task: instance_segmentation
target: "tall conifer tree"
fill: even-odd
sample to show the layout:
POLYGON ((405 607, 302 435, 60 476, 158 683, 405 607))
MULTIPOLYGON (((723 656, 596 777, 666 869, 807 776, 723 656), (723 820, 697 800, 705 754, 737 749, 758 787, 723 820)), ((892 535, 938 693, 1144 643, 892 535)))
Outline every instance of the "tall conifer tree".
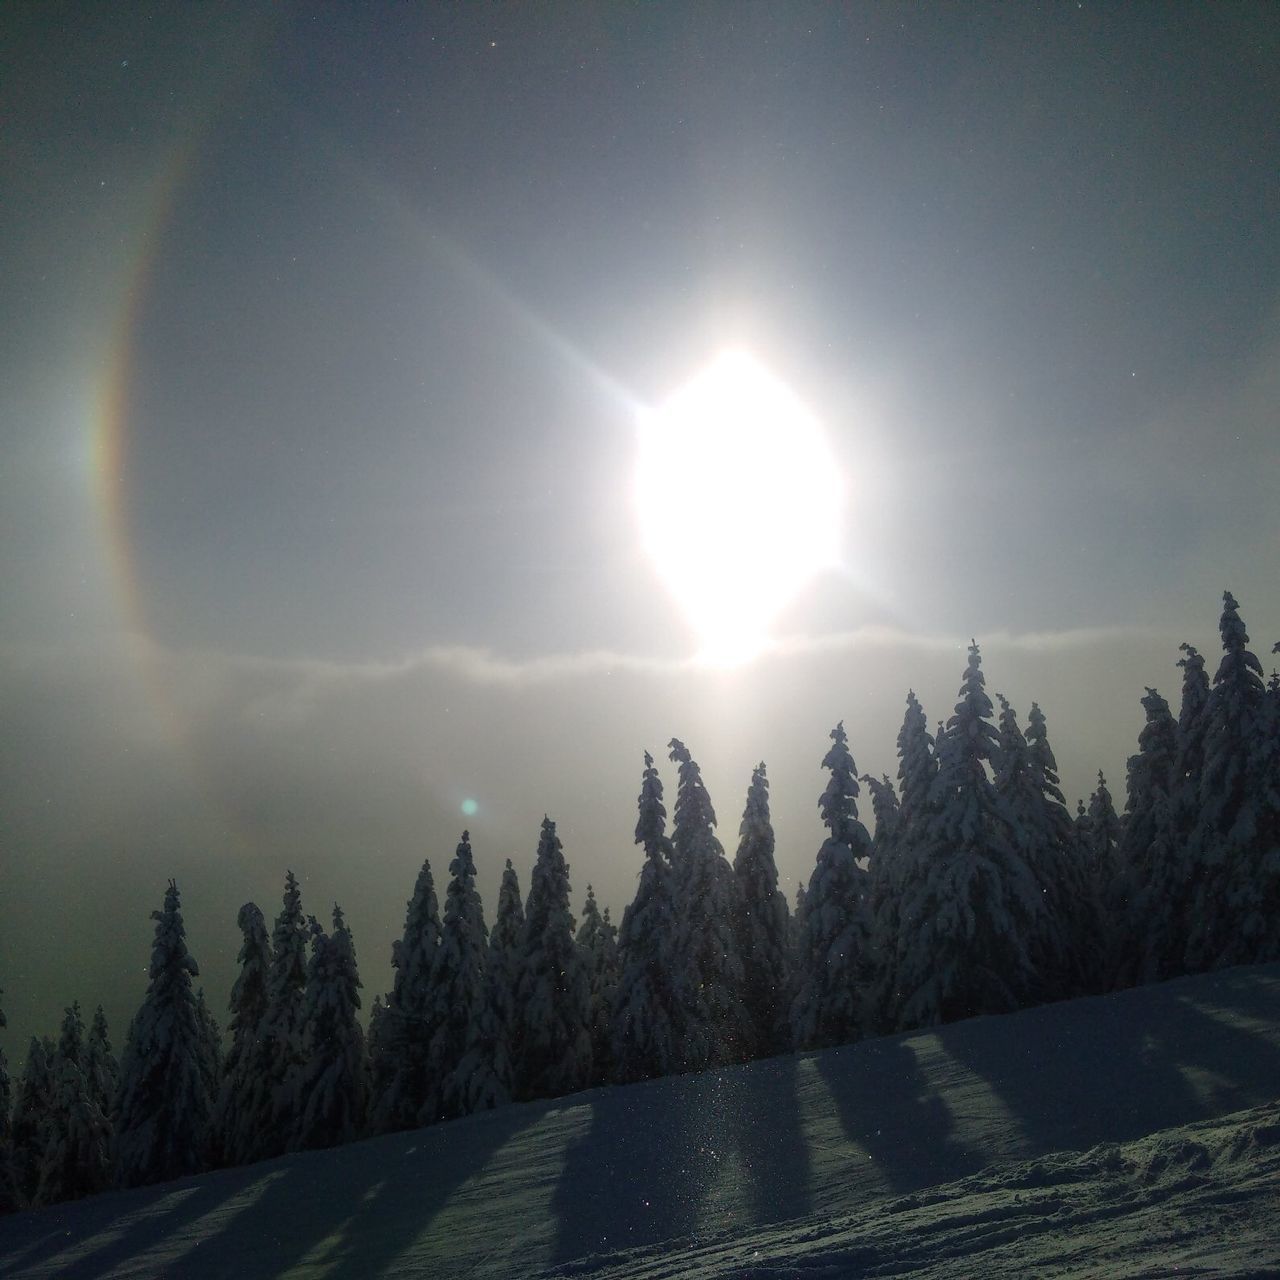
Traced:
POLYGON ((1170 839, 1171 799, 1177 749, 1177 726, 1166 700, 1153 688, 1148 686, 1141 701, 1147 718, 1138 739, 1138 752, 1128 758, 1126 765, 1126 803, 1118 851, 1120 899, 1116 906, 1117 944, 1114 966, 1117 986, 1126 987, 1142 981, 1146 971, 1150 919, 1159 906, 1151 897, 1156 861, 1163 856, 1164 843, 1170 839))
POLYGON ((252 901, 241 906, 236 920, 242 932, 242 944, 237 958, 241 968, 232 989, 229 1003, 232 1044, 228 1053, 216 1112, 217 1156, 220 1163, 236 1166, 251 1161, 259 1148, 261 1128, 272 1123, 272 1097, 268 1091, 263 1030, 268 1015, 271 947, 264 916, 252 901))
POLYGON ((1199 813, 1190 837, 1190 856, 1198 872, 1187 949, 1187 967, 1192 972, 1280 958, 1280 798, 1270 741, 1267 696, 1260 662, 1249 648, 1249 638, 1233 595, 1225 591, 1220 625, 1223 653, 1205 709, 1203 770, 1199 787, 1199 813))
POLYGON ((201 1171, 206 1165, 215 1099, 203 1064, 208 1040, 191 981, 200 971, 188 950, 176 883, 170 880, 162 910, 151 913, 156 925, 147 992, 132 1022, 123 1054, 117 1125, 117 1176, 122 1185, 135 1186, 174 1178, 201 1171))
MULTIPOLYGON (((1051 861, 1047 890, 1042 896, 1044 911, 1059 923, 1065 949, 1059 971, 1046 974, 1057 998, 1084 995, 1090 988, 1094 966, 1094 951, 1100 928, 1098 904, 1085 865, 1077 847, 1073 822, 1060 786, 1056 759, 1049 742, 1046 719, 1038 704, 1033 702, 1028 716, 1026 764, 1029 786, 1040 795, 1040 816, 1043 838, 1042 849, 1051 861)), ((1037 879, 1041 879, 1039 868, 1032 867, 1037 879)))
POLYGON ((1031 745, 1018 724, 1016 712, 1002 695, 998 695, 1001 706, 999 722, 999 748, 995 771, 995 786, 1008 812, 1016 848, 1035 878, 1042 908, 1037 914, 1037 931, 1028 944, 1034 976, 1034 997, 1043 1002, 1076 994, 1065 979, 1070 965, 1070 919, 1079 909, 1079 904, 1064 900, 1062 877, 1063 850, 1059 842, 1069 831, 1069 817, 1061 810, 1066 827, 1059 825, 1059 811, 1045 787, 1050 786, 1042 768, 1033 765, 1031 745))
POLYGON ((304 1058, 296 1077, 297 1100, 294 1112, 297 1118, 289 1145, 292 1150, 325 1148, 353 1141, 364 1134, 368 1100, 368 1067, 364 1035, 356 1014, 362 1002, 354 943, 340 907, 334 903, 331 933, 327 933, 312 919, 312 947, 305 992, 304 1021, 304 1058))
POLYGON ((379 1133, 417 1126, 421 1114, 441 1082, 432 1078, 428 1052, 437 1028, 435 1018, 438 1007, 433 986, 436 960, 441 938, 439 909, 430 862, 424 859, 407 906, 402 938, 394 942, 392 956, 394 982, 370 1046, 375 1092, 373 1127, 379 1133))
POLYGON ((679 1039, 685 1070, 699 1070, 741 1059, 748 1051, 748 1030, 741 997, 743 973, 734 935, 737 883, 715 832, 716 816, 696 762, 680 739, 670 740, 670 759, 679 766, 679 782, 672 826, 673 870, 672 882, 675 911, 674 977, 681 1020, 679 1039))
POLYGON ((611 1013, 619 977, 619 967, 616 929, 609 920, 608 907, 601 913, 590 883, 576 938, 578 953, 588 971, 590 992, 590 1011, 589 1024, 592 1046, 592 1083, 601 1083, 609 1079, 611 1068, 611 1013))
POLYGON ((903 721, 897 737, 899 798, 892 839, 892 858, 883 861, 876 875, 881 882, 871 941, 875 959, 873 988, 869 994, 867 1020, 871 1027, 885 1033, 897 1029, 903 996, 897 974, 901 905, 905 889, 904 874, 911 865, 926 831, 930 799, 937 770, 934 736, 928 732, 928 720, 913 690, 909 690, 903 721))
POLYGON ((111 1152, 112 1130, 110 1120, 92 1094, 89 1082, 83 1022, 77 1002, 66 1010, 59 1043, 51 1065, 53 1091, 42 1139, 36 1202, 46 1204, 76 1199, 105 1190, 110 1183, 112 1168, 111 1152))
POLYGON ((666 835, 666 814, 661 781, 651 753, 646 752, 634 842, 644 848, 645 858, 635 896, 625 910, 619 934, 620 975, 612 1019, 612 1055, 617 1081, 625 1083, 664 1075, 678 1070, 678 1014, 672 969, 674 938, 674 906, 672 900, 671 844, 666 835))
POLYGON ((903 1029, 926 1026, 981 1014, 1012 1011, 1027 1001, 1035 986, 1035 973, 1027 942, 1039 929, 1040 891, 1014 840, 1010 815, 987 773, 987 764, 998 757, 999 745, 976 642, 972 643, 957 705, 937 746, 938 766, 924 838, 912 846, 910 864, 904 868, 904 888, 896 976, 903 996, 898 1022, 903 1029))
POLYGON ((575 922, 571 913, 569 871, 554 822, 544 816, 526 909, 525 930, 517 999, 518 1035, 517 1094, 524 1098, 555 1097, 581 1089, 590 1081, 592 1072, 590 1025, 590 985, 588 972, 579 955, 574 938, 575 922))
POLYGON ((113 1052, 103 1007, 98 1004, 86 1042, 86 1072, 91 1097, 103 1114, 110 1118, 112 1114, 119 1083, 119 1064, 113 1052))
POLYGON ((859 791, 856 765, 847 744, 843 721, 831 731, 832 746, 824 757, 823 767, 831 771, 829 782, 818 802, 822 821, 829 833, 819 852, 806 894, 797 965, 797 993, 791 1009, 792 1037, 797 1048, 821 1048, 853 1040, 864 1027, 870 998, 870 928, 867 871, 864 864, 871 852, 871 838, 858 817, 857 802, 859 791))
POLYGON ((56 1045, 50 1037, 33 1038, 29 1042, 27 1055, 14 1106, 11 1128, 11 1147, 16 1198, 20 1205, 30 1203, 36 1196, 46 1128, 52 1110, 55 1086, 52 1066, 56 1053, 56 1045))
POLYGON ((431 980, 435 1005, 429 1016, 434 1029, 428 1057, 429 1072, 438 1087, 419 1117, 419 1124, 464 1115, 470 1090, 461 1069, 469 1045, 477 1041, 477 1026, 485 1012, 484 963, 488 936, 481 901, 475 886, 476 871, 468 831, 464 831, 451 863, 441 937, 431 980))
POLYGON ((753 772, 740 827, 740 842, 732 865, 737 882, 736 942, 742 966, 742 993, 748 1031, 747 1056, 771 1056, 785 1051, 790 1045, 789 1015, 792 987, 791 923, 785 897, 779 888, 765 763, 759 763, 753 772))
POLYGON ((495 921, 484 960, 483 1000, 479 1016, 471 1024, 465 1054, 451 1081, 446 1083, 448 1108, 462 1114, 501 1107, 512 1100, 515 1081, 513 1050, 516 1022, 516 989, 524 932, 524 912, 516 874, 509 858, 503 872, 495 921))
POLYGON ((308 964, 306 951, 310 933, 302 908, 300 890, 292 870, 287 871, 281 910, 273 926, 271 963, 268 980, 268 1008, 262 1026, 264 1064, 263 1087, 271 1102, 271 1119, 260 1127, 260 1140, 252 1159, 270 1158, 285 1152, 298 1126, 298 1104, 297 1079, 304 1060, 305 992, 308 964))

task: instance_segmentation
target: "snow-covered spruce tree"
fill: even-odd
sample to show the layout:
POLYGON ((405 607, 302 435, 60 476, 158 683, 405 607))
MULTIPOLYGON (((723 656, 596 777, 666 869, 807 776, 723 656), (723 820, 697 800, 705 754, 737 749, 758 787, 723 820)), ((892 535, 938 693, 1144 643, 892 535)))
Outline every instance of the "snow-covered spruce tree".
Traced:
POLYGON ((907 696, 907 707, 897 739, 898 775, 900 796, 898 825, 901 840, 910 840, 926 825, 930 799, 938 769, 935 751, 935 738, 928 731, 926 714, 911 689, 907 696))
POLYGON ((1083 860, 1078 853, 1073 822, 1060 786, 1056 760, 1048 738, 1046 719, 1037 702, 1031 703, 1026 737, 1027 784, 1040 797, 1039 824, 1044 841, 1041 848, 1048 858, 1050 868, 1044 879, 1038 866, 1031 867, 1043 889, 1042 902, 1045 913, 1058 921, 1065 945, 1061 968, 1040 973, 1050 998, 1066 998, 1085 994, 1090 988, 1096 964, 1095 954, 1101 929, 1099 906, 1083 860))
POLYGON ((955 710, 937 744, 938 766, 926 828, 903 868, 904 887, 896 962, 897 979, 903 998, 898 1020, 901 1029, 928 1026, 977 1015, 1012 1011, 1027 1002, 1037 983, 1027 942, 1039 930, 1040 895, 1036 881, 1017 847, 1008 810, 987 774, 987 763, 999 755, 998 733, 990 721, 992 706, 984 687, 979 647, 973 642, 955 710))
POLYGON ((425 858, 407 905, 403 937, 393 943, 392 958, 394 981, 375 1032, 371 1025, 371 1057, 375 1095, 371 1127, 376 1132, 389 1132, 416 1126, 426 1104, 439 1088, 440 1080, 432 1078, 428 1065, 428 1051, 435 1031, 433 973, 442 934, 438 904, 430 862, 425 858))
POLYGON ((205 1069, 207 1039, 191 980, 200 970, 187 948, 178 888, 171 879, 162 910, 151 913, 156 925, 146 996, 131 1023, 123 1055, 116 1128, 117 1179, 122 1186, 143 1185, 199 1172, 206 1164, 215 1099, 205 1069))
MULTIPOLYGON (((224 1055, 221 1030, 208 1005, 202 986, 197 992, 197 1015, 202 1031, 200 1064, 211 1096, 214 1100, 216 1116, 216 1104, 221 1088, 224 1055)), ((211 1126, 210 1135, 210 1154, 213 1154, 213 1143, 217 1140, 215 1131, 211 1126)))
POLYGON ((590 883, 576 938, 578 953, 588 971, 590 994, 589 1026, 592 1044, 592 1084, 605 1083, 610 1077, 610 1028, 611 1012, 619 975, 619 968, 616 929, 608 919, 608 907, 601 913, 590 883))
POLYGON ((934 736, 929 733, 927 718, 913 690, 909 690, 903 722, 897 737, 899 798, 892 839, 893 856, 882 862, 877 875, 893 882, 878 890, 878 908, 873 906, 871 946, 875 959, 873 985, 867 999, 867 1021, 870 1028, 884 1033, 896 1029, 902 997, 896 972, 904 867, 910 864, 909 850, 920 840, 925 829, 929 800, 937 770, 934 736))
POLYGON ((263 1097, 269 1101, 269 1113, 262 1118, 256 1149, 245 1153, 245 1161, 265 1159, 284 1153, 298 1125, 296 1080, 304 1059, 305 992, 307 972, 307 945, 311 934, 302 909, 298 881, 290 869, 286 875, 281 911, 274 922, 268 986, 268 1009, 261 1025, 262 1069, 260 1079, 263 1097))
POLYGON ((1122 826, 1103 772, 1098 771, 1098 785, 1090 797, 1086 823, 1077 825, 1078 845, 1085 872, 1097 905, 1097 932, 1093 950, 1096 962, 1087 980, 1089 993, 1101 993, 1114 989, 1116 976, 1111 966, 1117 950, 1117 936, 1124 927, 1123 892, 1118 851, 1122 826))
POLYGON ((368 1101, 368 1067, 364 1035, 356 1014, 361 1005, 355 947, 340 907, 335 903, 332 916, 332 933, 326 933, 312 920, 312 947, 306 982, 304 1021, 304 1060, 296 1076, 296 1125, 289 1144, 291 1150, 328 1148, 353 1141, 364 1135, 368 1101))
POLYGON ((270 1122, 272 1099, 266 1088, 263 1067, 263 1029, 268 1014, 271 946, 264 915, 253 902, 241 906, 236 920, 242 932, 242 944, 237 958, 241 968, 231 991, 229 1003, 232 1043, 226 1059, 215 1118, 216 1161, 225 1165, 240 1165, 252 1160, 260 1142, 260 1127, 270 1122))
POLYGON ((737 881, 735 924, 737 948, 742 967, 742 998, 747 1024, 746 1057, 766 1057, 785 1052, 790 1046, 789 1010, 792 997, 792 974, 791 923, 785 897, 779 888, 765 763, 759 763, 753 772, 740 827, 740 840, 732 868, 737 881))
POLYGON ((428 1050, 428 1071, 438 1087, 419 1115, 420 1125, 465 1114, 467 1098, 475 1091, 461 1069, 469 1046, 478 1040, 478 1024, 485 1012, 484 966, 488 932, 484 922, 481 900, 475 886, 476 873, 468 831, 464 831, 450 866, 450 882, 447 890, 441 937, 431 981, 436 1006, 428 1013, 435 1032, 428 1050))
POLYGON ((56 1054, 56 1045, 49 1036, 38 1038, 32 1036, 30 1040, 25 1064, 14 1105, 11 1128, 11 1146, 16 1194, 20 1205, 31 1203, 36 1194, 45 1133, 54 1098, 54 1080, 52 1064, 56 1054))
POLYGON ((792 911, 790 936, 793 967, 793 983, 796 979, 796 969, 798 962, 800 943, 803 933, 806 902, 806 885, 801 882, 796 884, 795 897, 795 904, 792 911))
POLYGON ((571 913, 569 872, 554 822, 544 816, 526 909, 525 927, 517 992, 517 1096, 525 1099, 560 1096, 585 1087, 592 1075, 589 975, 574 941, 575 922, 571 913))
POLYGON ((102 1006, 98 1004, 86 1041, 85 1070, 91 1098, 106 1117, 111 1117, 119 1085, 119 1066, 110 1042, 106 1017, 102 1006))
POLYGON ((1172 811, 1170 801, 1177 749, 1177 727, 1166 700, 1153 688, 1148 686, 1141 701, 1147 718, 1138 738, 1138 751, 1126 761, 1126 804, 1118 849, 1119 897, 1114 906, 1116 949, 1112 962, 1116 987, 1124 988, 1143 982, 1146 971, 1150 918, 1160 907, 1151 897, 1155 858, 1162 855, 1171 833, 1169 827, 1172 811))
POLYGON ((1209 683, 1202 654, 1185 642, 1180 648, 1184 655, 1177 665, 1183 670, 1180 711, 1176 728, 1175 751, 1166 817, 1171 827, 1151 853, 1148 897, 1153 909, 1146 922, 1145 981, 1158 981, 1184 974, 1196 882, 1199 872, 1191 857, 1191 835, 1199 815, 1199 789, 1203 766, 1209 683))
POLYGON ((679 766, 679 780, 672 829, 673 896, 676 928, 673 958, 676 997, 682 1020, 678 1040, 685 1070, 699 1070, 740 1060, 749 1052, 749 1033, 742 998, 743 972, 734 934, 738 883, 715 834, 716 816, 696 762, 680 739, 670 740, 670 759, 679 766))
POLYGON ((645 858, 635 896, 624 912, 619 934, 620 977, 613 1010, 611 1036, 614 1077, 620 1084, 673 1073, 679 1069, 677 1036, 678 1016, 671 964, 675 925, 672 897, 671 845, 665 834, 666 820, 662 785, 652 755, 646 751, 634 842, 643 846, 645 858))
POLYGON ((59 1044, 51 1065, 53 1092, 44 1130, 35 1201, 43 1205, 80 1198, 107 1189, 111 1180, 112 1164, 111 1153, 112 1131, 110 1120, 92 1096, 88 1076, 84 1029, 78 1002, 66 1009, 59 1044))
POLYGON ((822 820, 829 833, 818 853, 805 898, 805 910, 797 962, 797 993, 790 1009, 793 1043, 801 1049, 821 1048, 849 1042, 861 1032, 868 1012, 870 928, 867 871, 862 864, 870 857, 871 839, 857 812, 858 781, 856 765, 848 747, 842 721, 830 732, 833 744, 822 761, 831 778, 818 803, 822 820))
POLYGON ((1045 789, 1050 785, 1042 770, 1033 767, 1030 744, 1018 724, 1016 712, 1002 694, 997 696, 1002 708, 999 720, 999 750, 995 763, 995 787, 1009 814, 1017 851, 1034 876, 1042 906, 1037 918, 1037 931, 1027 942, 1036 984, 1029 995, 1038 1004, 1077 994, 1068 983, 1071 934, 1068 923, 1078 914, 1081 904, 1066 900, 1061 879, 1064 852, 1060 842, 1065 838, 1069 844, 1070 820, 1064 809, 1060 810, 1066 827, 1059 826, 1058 813, 1045 789))
POLYGON ((1249 639, 1232 594, 1225 591, 1220 625, 1223 653, 1205 709, 1204 760, 1199 792, 1199 815, 1190 837, 1190 856, 1198 870, 1186 957, 1189 972, 1280 959, 1280 785, 1276 775, 1274 745, 1270 739, 1269 709, 1260 660, 1248 649, 1249 639))
POLYGON ((471 1022, 464 1057, 446 1085, 446 1109, 464 1114, 501 1107, 512 1100, 514 1085, 513 1043, 516 1024, 515 1011, 516 989, 524 932, 524 911, 516 874, 509 858, 503 873, 495 922, 484 959, 483 1000, 478 1017, 471 1022))
POLYGON ((885 1016, 892 980, 892 956, 898 929, 898 891, 895 849, 900 837, 901 809, 897 793, 887 774, 878 779, 865 773, 858 780, 869 789, 876 823, 868 869, 868 888, 869 950, 868 983, 864 1005, 865 1030, 880 1033, 892 1027, 885 1016))

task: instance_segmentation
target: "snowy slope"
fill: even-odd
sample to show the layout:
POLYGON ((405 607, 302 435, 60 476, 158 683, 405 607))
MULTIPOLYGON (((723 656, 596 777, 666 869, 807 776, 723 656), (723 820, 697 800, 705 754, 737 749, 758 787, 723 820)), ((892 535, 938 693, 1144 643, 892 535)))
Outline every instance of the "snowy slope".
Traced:
POLYGON ((828 1051, 503 1110, 432 1128, 0 1220, 0 1275, 7 1277, 145 1277, 608 1276, 1115 1275, 1280 1275, 1280 965, 1243 969, 828 1051))

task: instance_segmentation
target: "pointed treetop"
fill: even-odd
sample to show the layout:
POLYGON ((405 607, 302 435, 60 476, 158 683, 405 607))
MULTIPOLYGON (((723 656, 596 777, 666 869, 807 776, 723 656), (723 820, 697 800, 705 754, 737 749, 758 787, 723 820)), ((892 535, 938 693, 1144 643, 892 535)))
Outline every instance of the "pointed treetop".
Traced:
POLYGON ((860 793, 857 766, 848 747, 848 738, 841 720, 829 734, 833 744, 823 758, 822 767, 831 770, 831 777, 818 802, 822 822, 831 832, 834 839, 851 847, 859 843, 857 798, 860 793))
POLYGON ((675 843, 679 848, 682 830, 715 827, 717 820, 714 810, 702 779, 699 765, 694 761, 688 748, 678 739, 674 738, 669 743, 671 760, 679 765, 679 786, 673 819, 674 823, 675 843))

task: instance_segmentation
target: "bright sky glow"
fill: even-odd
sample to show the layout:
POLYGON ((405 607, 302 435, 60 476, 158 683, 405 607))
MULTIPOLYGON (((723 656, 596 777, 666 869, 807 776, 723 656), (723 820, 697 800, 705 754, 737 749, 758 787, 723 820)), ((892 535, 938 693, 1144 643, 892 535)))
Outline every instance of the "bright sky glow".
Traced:
POLYGON ((820 424, 793 392, 749 354, 728 351, 641 421, 636 496, 643 543, 659 574, 699 639, 701 660, 726 667, 748 661, 767 645, 772 625, 782 609, 814 575, 839 563, 843 485, 820 424))

